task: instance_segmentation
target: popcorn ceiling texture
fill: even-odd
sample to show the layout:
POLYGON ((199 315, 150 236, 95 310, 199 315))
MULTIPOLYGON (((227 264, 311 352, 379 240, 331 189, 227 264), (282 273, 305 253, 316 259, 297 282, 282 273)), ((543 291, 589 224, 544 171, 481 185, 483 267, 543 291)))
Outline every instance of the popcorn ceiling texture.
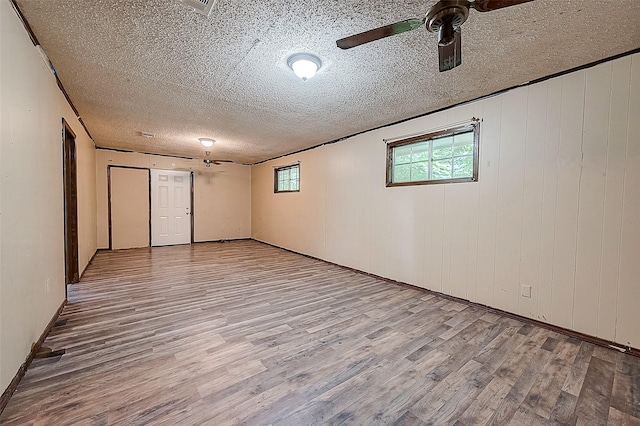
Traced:
POLYGON ((335 45, 336 39, 407 18, 422 17, 435 1, 348 0, 344 1, 286 0, 263 1, 219 0, 208 18, 172 0, 18 0, 17 2, 56 69, 60 79, 99 147, 203 158, 205 150, 197 138, 210 137, 218 140, 212 149, 212 158, 248 163, 260 161, 415 116, 631 50, 640 48, 640 0, 541 0, 489 13, 472 12, 462 29, 463 65, 446 73, 438 73, 436 35, 421 29, 342 52, 335 45), (324 65, 316 77, 303 83, 286 66, 287 57, 296 52, 314 53, 322 59, 324 65), (155 133, 153 140, 140 136, 141 130, 155 133))

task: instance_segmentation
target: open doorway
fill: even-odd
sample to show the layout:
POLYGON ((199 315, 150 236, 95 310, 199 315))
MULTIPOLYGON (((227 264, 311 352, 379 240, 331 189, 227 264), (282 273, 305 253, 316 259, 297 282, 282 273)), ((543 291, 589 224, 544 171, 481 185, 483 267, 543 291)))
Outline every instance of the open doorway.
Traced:
POLYGON ((78 250, 78 224, 77 201, 77 168, 75 135, 67 123, 63 118, 62 128, 63 134, 63 177, 64 205, 64 224, 65 246, 65 289, 65 298, 67 294, 67 285, 73 283, 77 283, 79 279, 78 250))

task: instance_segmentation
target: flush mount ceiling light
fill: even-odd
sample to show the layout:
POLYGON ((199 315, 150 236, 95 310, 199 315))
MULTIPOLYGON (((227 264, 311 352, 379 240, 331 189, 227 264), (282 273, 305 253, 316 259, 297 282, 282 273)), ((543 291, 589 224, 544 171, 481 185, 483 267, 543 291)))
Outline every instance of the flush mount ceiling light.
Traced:
POLYGON ((212 147, 215 141, 215 140, 208 138, 199 138, 199 140, 204 147, 208 148, 212 147))
POLYGON ((305 81, 313 77, 320 68, 322 64, 321 59, 314 55, 306 53, 298 53, 289 57, 287 61, 288 65, 298 77, 305 81))

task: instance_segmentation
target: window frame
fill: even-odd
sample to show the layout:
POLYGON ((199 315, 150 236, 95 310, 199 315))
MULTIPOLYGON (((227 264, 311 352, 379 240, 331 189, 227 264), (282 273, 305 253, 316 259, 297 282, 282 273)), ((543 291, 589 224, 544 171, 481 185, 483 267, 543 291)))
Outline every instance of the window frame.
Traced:
MULTIPOLYGON (((398 187, 420 185, 445 184, 449 183, 474 182, 478 182, 479 166, 479 137, 480 129, 479 122, 472 123, 411 137, 388 143, 387 142, 386 175, 386 187, 398 187), (417 143, 430 141, 444 137, 468 132, 473 130, 473 172, 471 177, 467 177, 443 179, 434 179, 417 181, 401 182, 393 182, 393 168, 394 164, 393 160, 394 148, 417 143)), ((431 163, 434 160, 430 157, 428 161, 431 163)))
POLYGON ((291 164, 275 167, 274 168, 274 193, 289 193, 300 192, 300 163, 291 164), (286 190, 278 190, 278 175, 280 171, 289 170, 293 169, 297 168, 298 171, 297 176, 297 184, 298 182, 297 188, 299 189, 291 190, 292 189, 286 190))

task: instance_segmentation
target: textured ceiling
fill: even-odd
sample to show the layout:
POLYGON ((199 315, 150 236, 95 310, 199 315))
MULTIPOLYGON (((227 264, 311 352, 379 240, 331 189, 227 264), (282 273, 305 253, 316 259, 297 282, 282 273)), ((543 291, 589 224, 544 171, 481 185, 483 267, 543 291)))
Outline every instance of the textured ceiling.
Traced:
POLYGON ((219 0, 208 18, 172 0, 16 0, 57 71, 59 77, 99 148, 104 147, 201 158, 205 153, 197 138, 216 138, 212 158, 253 163, 425 113, 599 60, 640 47, 640 0, 540 0, 488 13, 473 12, 463 27, 463 64, 447 73, 438 73, 436 35, 420 29, 345 51, 336 48, 336 39, 404 19, 423 16, 436 1, 345 0, 341 1, 283 0, 261 1, 219 0), (314 52, 324 63, 316 77, 305 82, 297 78, 286 65, 287 58, 294 52, 314 52), (155 132, 153 140, 142 137, 140 131, 155 132))

